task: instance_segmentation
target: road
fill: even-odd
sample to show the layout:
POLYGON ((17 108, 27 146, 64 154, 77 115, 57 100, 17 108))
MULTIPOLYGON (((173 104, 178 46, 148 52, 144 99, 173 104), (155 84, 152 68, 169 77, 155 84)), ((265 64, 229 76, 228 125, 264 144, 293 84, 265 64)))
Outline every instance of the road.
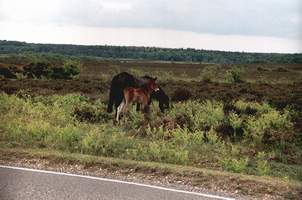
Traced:
POLYGON ((114 200, 171 200, 177 200, 218 199, 228 199, 230 198, 212 195, 172 189, 161 187, 135 183, 103 178, 54 172, 14 167, 0 166, 0 200, 30 200, 41 199, 45 200, 60 199, 73 200, 82 199, 80 200, 89 199, 114 200))

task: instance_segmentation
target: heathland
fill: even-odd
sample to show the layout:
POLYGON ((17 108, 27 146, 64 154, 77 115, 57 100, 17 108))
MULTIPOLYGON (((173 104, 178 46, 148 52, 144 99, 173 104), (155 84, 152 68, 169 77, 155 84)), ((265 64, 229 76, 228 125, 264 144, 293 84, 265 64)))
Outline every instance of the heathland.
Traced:
MULTIPOLYGON (((191 50, 178 50, 179 55, 187 54, 186 58, 170 60, 157 57, 157 61, 151 60, 142 53, 139 60, 133 60, 132 54, 122 48, 112 47, 112 56, 105 57, 89 56, 88 46, 84 54, 71 53, 72 55, 62 52, 63 46, 24 44, 24 48, 2 47, 0 58, 0 137, 1 145, 6 148, 18 148, 45 149, 138 161, 143 161, 174 164, 212 170, 275 178, 300 185, 298 189, 287 192, 284 197, 296 197, 301 189, 302 173, 302 73, 301 54, 250 54, 203 51, 198 53, 212 53, 217 60, 199 60, 190 54, 191 50), (165 113, 161 113, 156 102, 152 103, 150 121, 146 122, 142 113, 130 109, 119 125, 113 125, 114 115, 106 112, 111 77, 124 70, 136 76, 150 75, 158 78, 158 83, 171 99, 171 107, 165 113), (125 57, 117 59, 113 55, 118 55, 114 52, 124 53, 125 57), (59 48, 61 54, 54 54, 55 48, 59 48), (50 52, 45 53, 47 47, 50 52), (249 56, 250 62, 246 61, 249 56)), ((86 47, 67 46, 64 52, 77 52, 86 47)), ((154 49, 154 55, 165 55, 159 53, 160 49, 154 49)))

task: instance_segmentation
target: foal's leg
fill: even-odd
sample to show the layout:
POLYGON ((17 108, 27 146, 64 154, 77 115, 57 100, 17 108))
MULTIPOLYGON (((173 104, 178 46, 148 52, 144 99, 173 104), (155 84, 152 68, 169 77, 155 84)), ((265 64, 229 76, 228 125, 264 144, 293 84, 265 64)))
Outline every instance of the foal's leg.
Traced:
POLYGON ((124 99, 124 103, 125 101, 123 108, 122 107, 122 112, 125 113, 127 112, 128 104, 129 106, 129 101, 126 99, 124 99))
POLYGON ((120 105, 119 105, 117 109, 116 119, 117 123, 119 120, 119 116, 123 109, 125 105, 125 101, 123 100, 120 105))

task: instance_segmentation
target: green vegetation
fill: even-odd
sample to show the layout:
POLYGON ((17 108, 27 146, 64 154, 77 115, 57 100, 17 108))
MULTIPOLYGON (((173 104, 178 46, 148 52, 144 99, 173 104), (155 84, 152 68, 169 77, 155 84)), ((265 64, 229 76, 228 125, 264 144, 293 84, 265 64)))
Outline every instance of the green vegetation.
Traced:
POLYGON ((146 60, 114 60, 97 57, 89 57, 83 56, 77 57, 59 54, 47 53, 35 53, 27 52, 18 54, 0 54, 0 76, 3 78, 24 80, 22 79, 73 79, 75 78, 83 80, 100 80, 104 82, 111 80, 113 76, 122 71, 126 71, 136 76, 143 76, 147 74, 156 77, 163 82, 180 81, 192 82, 193 81, 202 81, 206 83, 226 83, 231 84, 236 83, 271 84, 300 84, 302 76, 301 65, 297 64, 227 64, 180 62, 148 61, 146 60))
POLYGON ((35 79, 71 79, 75 77, 80 74, 80 70, 82 65, 79 61, 75 59, 71 59, 63 58, 57 63, 53 63, 50 61, 53 57, 52 56, 34 55, 18 56, 10 55, 0 57, 0 61, 2 58, 2 62, 6 62, 7 67, 0 65, 0 74, 7 78, 14 78, 19 80, 28 78, 35 79), (17 57, 21 59, 18 64, 12 64, 17 61, 12 60, 17 57), (24 62, 28 62, 29 63, 24 63, 22 67, 17 65, 24 62))
POLYGON ((134 106, 121 121, 120 125, 116 126, 112 124, 113 114, 106 114, 106 105, 99 101, 93 101, 84 96, 74 94, 61 96, 57 95, 32 97, 23 93, 16 95, 9 95, 2 93, 0 97, 0 140, 5 141, 7 146, 15 147, 44 148, 102 156, 142 161, 152 161, 186 165, 249 174, 274 176, 301 181, 301 162, 302 158, 301 141, 295 134, 292 118, 296 114, 288 109, 278 110, 266 103, 257 103, 240 100, 234 101, 228 109, 222 102, 212 101, 188 101, 180 103, 175 103, 172 109, 164 115, 159 112, 157 105, 153 105, 151 121, 145 122, 142 113, 136 112, 134 106))
POLYGON ((0 54, 23 53, 54 53, 69 56, 88 56, 105 58, 136 59, 171 61, 181 61, 196 62, 213 63, 236 64, 259 63, 302 63, 302 54, 288 54, 266 53, 252 53, 230 52, 219 51, 199 50, 189 48, 185 49, 156 48, 154 47, 138 47, 106 46, 95 46, 73 45, 49 44, 37 44, 13 41, 8 41, 2 40, 0 43, 0 54))
POLYGON ((225 77, 227 82, 234 83, 239 83, 243 82, 242 79, 242 73, 243 69, 237 67, 233 67, 233 68, 226 71, 226 77, 225 77))
MULTIPOLYGON (((56 45, 31 44, 18 42, 0 41, 0 90, 6 93, 0 93, 0 156, 16 149, 30 149, 35 152, 45 152, 40 156, 51 155, 56 151, 65 154, 63 160, 89 159, 82 162, 99 165, 101 160, 105 162, 107 168, 120 167, 141 170, 147 167, 149 171, 160 170, 164 174, 172 169, 158 166, 173 166, 173 170, 187 169, 178 173, 194 178, 192 184, 212 185, 207 180, 214 180, 218 185, 227 174, 231 174, 229 183, 236 179, 237 186, 227 184, 235 190, 246 191, 250 184, 256 185, 254 181, 271 179, 270 185, 276 180, 284 182, 283 188, 274 191, 288 191, 281 194, 286 198, 293 198, 287 184, 294 182, 301 186, 302 176, 302 104, 301 91, 302 63, 301 54, 263 54, 209 51, 189 49, 168 49, 135 47, 56 45), (153 102, 150 120, 146 121, 141 112, 136 112, 133 106, 117 126, 113 124, 114 114, 106 113, 109 83, 113 76, 124 70, 138 77, 147 74, 158 78, 160 85, 171 99, 171 108, 164 113, 160 112, 157 103, 153 102)), ((259 191, 266 194, 272 190, 262 182, 261 186, 257 185, 259 191)), ((2 159, 12 158, 8 156, 2 159)))

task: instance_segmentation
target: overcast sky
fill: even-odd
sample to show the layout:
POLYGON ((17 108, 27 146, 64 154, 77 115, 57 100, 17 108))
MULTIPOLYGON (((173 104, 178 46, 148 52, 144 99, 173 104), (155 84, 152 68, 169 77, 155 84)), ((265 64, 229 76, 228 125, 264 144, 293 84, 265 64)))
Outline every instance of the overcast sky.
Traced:
POLYGON ((237 51, 266 52, 302 52, 302 0, 296 0, 165 0, 0 0, 0 39, 25 41, 30 42, 55 43, 92 44, 124 45, 192 48, 237 51))

